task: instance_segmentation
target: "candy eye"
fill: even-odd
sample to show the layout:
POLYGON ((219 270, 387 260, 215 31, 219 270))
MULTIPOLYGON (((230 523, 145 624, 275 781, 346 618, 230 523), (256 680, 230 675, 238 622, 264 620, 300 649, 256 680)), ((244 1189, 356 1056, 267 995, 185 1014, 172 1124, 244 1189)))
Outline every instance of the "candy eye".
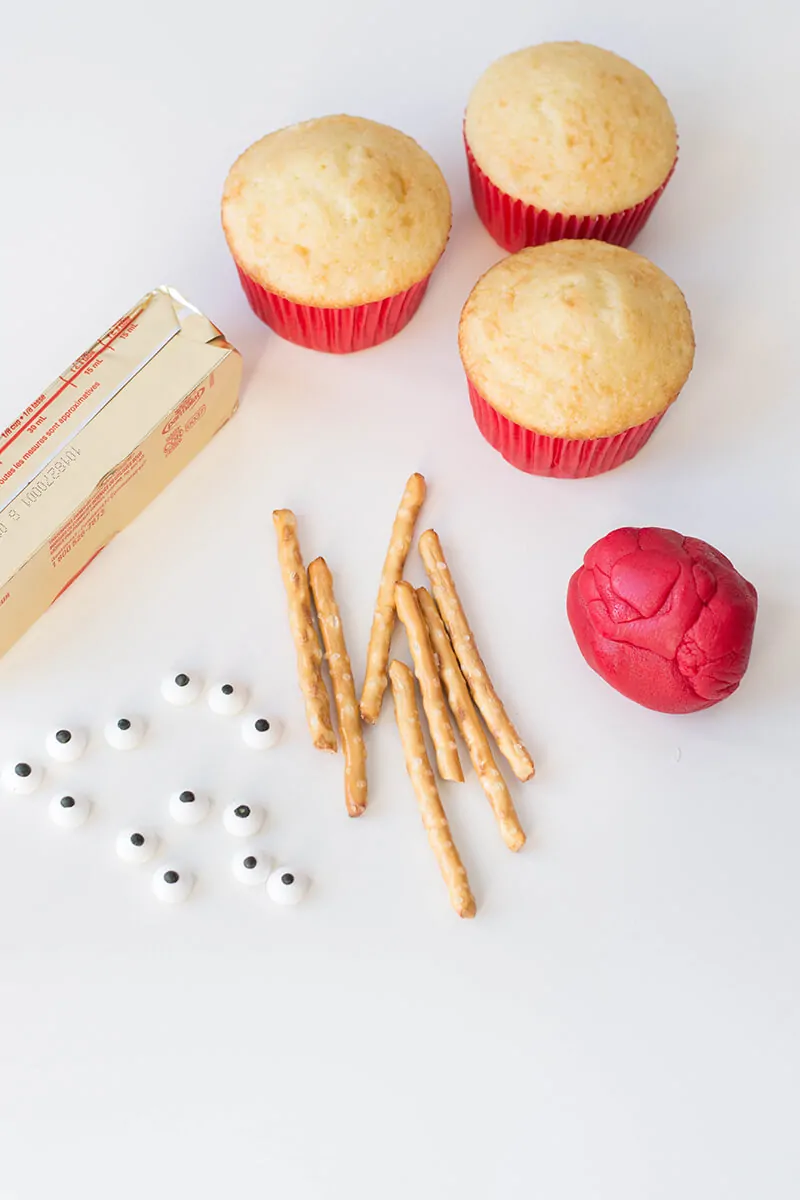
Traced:
POLYGON ((208 704, 212 711, 220 715, 236 715, 242 712, 248 700, 248 695, 246 689, 230 682, 221 682, 212 686, 208 695, 208 704))
POLYGON ((158 845, 158 838, 148 830, 131 828, 120 831, 116 840, 116 851, 120 859, 126 862, 141 864, 149 861, 157 851, 158 845))
POLYGON ((245 744, 254 749, 270 749, 280 740, 281 728, 280 722, 264 717, 247 717, 242 724, 242 737, 245 744))
POLYGON ((210 810, 210 799, 204 794, 189 790, 185 790, 171 795, 169 802, 169 811, 172 818, 177 822, 184 825, 195 825, 204 820, 210 810))
POLYGON ((64 828, 74 829, 84 824, 90 815, 91 807, 89 802, 85 797, 68 794, 60 794, 53 797, 49 806, 49 815, 54 824, 64 828))
POLYGON ((43 770, 37 765, 24 760, 6 765, 2 773, 3 785, 7 790, 16 794, 30 794, 37 790, 43 779, 43 770))
POLYGON ((259 831, 263 823, 264 817, 264 811, 259 806, 242 803, 228 805, 223 814, 223 822, 227 831, 235 836, 248 837, 253 835, 259 831))
POLYGON ((267 890, 271 899, 280 905, 287 906, 296 905, 302 901, 308 890, 309 882, 306 876, 289 866, 283 866, 270 875, 267 882, 267 890))
POLYGON ((49 756, 55 761, 63 763, 70 763, 76 761, 82 757, 85 751, 88 739, 83 731, 63 727, 48 734, 46 741, 46 749, 49 756))
POLYGON ((174 706, 187 706, 195 702, 199 697, 202 691, 202 680, 198 677, 182 671, 164 678, 161 685, 161 693, 165 700, 174 706))
POLYGON ((232 872, 237 881, 250 886, 265 884, 270 874, 271 864, 269 856, 252 852, 247 854, 236 854, 232 860, 232 872))
POLYGON ((123 716, 110 721, 105 728, 105 738, 109 745, 118 750, 127 750, 135 748, 140 744, 144 735, 144 726, 141 720, 135 717, 127 717, 123 716))
POLYGON ((152 887, 154 894, 161 902, 173 904, 184 902, 190 895, 194 885, 194 878, 191 873, 174 866, 166 866, 158 869, 153 876, 152 887))

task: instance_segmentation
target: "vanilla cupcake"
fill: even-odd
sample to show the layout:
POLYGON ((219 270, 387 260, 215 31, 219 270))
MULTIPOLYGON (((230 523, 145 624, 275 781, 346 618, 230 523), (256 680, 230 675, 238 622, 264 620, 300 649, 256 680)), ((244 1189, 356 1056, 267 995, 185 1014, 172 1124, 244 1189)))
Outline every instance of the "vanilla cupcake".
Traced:
POLYGON ((431 274, 445 248, 451 225, 451 202, 445 179, 433 159, 409 137, 387 125, 349 116, 328 116, 280 130, 261 139, 244 152, 231 169, 225 184, 222 205, 222 224, 245 291, 256 314, 284 338, 315 349, 342 352, 364 349, 390 338, 406 325, 420 304, 431 274))
POLYGON ((607 471, 630 459, 640 450, 683 387, 693 364, 694 340, 690 313, 679 287, 646 257, 596 240, 563 240, 524 250, 498 263, 477 282, 463 309, 459 329, 459 346, 475 418, 486 439, 513 465, 529 473, 578 479, 607 471))
POLYGON ((677 156, 677 133, 674 119, 664 96, 646 73, 614 53, 576 41, 532 46, 496 60, 479 79, 467 104, 464 132, 473 198, 478 214, 495 240, 509 252, 561 238, 592 238, 627 246, 641 230, 670 178, 677 156))

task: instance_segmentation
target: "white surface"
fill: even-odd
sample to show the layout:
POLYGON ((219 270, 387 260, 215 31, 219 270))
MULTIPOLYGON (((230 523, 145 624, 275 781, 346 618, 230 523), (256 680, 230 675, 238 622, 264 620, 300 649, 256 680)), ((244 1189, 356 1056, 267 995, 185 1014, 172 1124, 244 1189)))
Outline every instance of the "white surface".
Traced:
POLYGON ((167 280, 207 311, 247 355, 243 410, 207 452, 92 567, 0 665, 0 761, 37 754, 49 729, 75 722, 94 730, 88 754, 76 767, 49 769, 49 788, 81 786, 95 809, 81 837, 66 839, 46 819, 49 792, 0 802, 0 1196, 5 1200, 237 1199, 261 1190, 296 1200, 389 1200, 539 1196, 552 1200, 790 1200, 798 1177, 798 841, 799 495, 797 461, 797 5, 710 0, 411 3, 191 4, 51 3, 5 11, 0 51, 3 417, 12 417, 146 289, 167 280), (590 483, 543 482, 514 472, 484 444, 472 425, 455 344, 456 315, 473 281, 501 255, 472 214, 459 138, 469 85, 497 54, 546 37, 582 37, 624 53, 653 74, 674 107, 682 139, 680 168, 640 245, 684 287, 697 323, 698 363, 680 403, 637 463, 590 483), (269 515, 278 504, 297 509, 306 560, 324 553, 333 571, 357 675, 361 675, 374 592, 396 501, 411 470, 431 481, 424 522, 439 529, 486 657, 540 764, 536 781, 514 789, 531 841, 519 858, 505 851, 475 780, 444 795, 480 904, 474 923, 453 916, 419 823, 390 712, 369 739, 371 810, 357 822, 344 817, 340 760, 312 752, 304 726, 269 515), (350 360, 315 356, 270 337, 246 308, 218 226, 218 198, 229 163, 254 138, 283 123, 341 109, 388 121, 417 137, 443 166, 455 196, 455 229, 423 310, 398 341, 350 360), (653 715, 618 698, 582 664, 563 615, 566 582, 590 542, 621 523, 662 523, 715 542, 759 588, 761 607, 752 667, 739 694, 712 712, 684 719, 653 715), (202 705, 180 712, 162 703, 158 684, 171 662, 251 685, 254 705, 286 718, 286 738, 270 756, 255 756, 202 705), (219 813, 230 794, 265 803, 264 849, 314 878, 306 903, 287 913, 234 882, 219 813), (149 875, 119 864, 113 846, 119 828, 142 821, 166 837, 157 864, 174 857, 198 874, 193 902, 172 910, 153 902, 149 875), (170 826, 162 799, 190 778, 215 796, 217 817, 190 831, 170 826), (120 756, 103 744, 103 719, 126 709, 149 718, 142 748, 120 756))

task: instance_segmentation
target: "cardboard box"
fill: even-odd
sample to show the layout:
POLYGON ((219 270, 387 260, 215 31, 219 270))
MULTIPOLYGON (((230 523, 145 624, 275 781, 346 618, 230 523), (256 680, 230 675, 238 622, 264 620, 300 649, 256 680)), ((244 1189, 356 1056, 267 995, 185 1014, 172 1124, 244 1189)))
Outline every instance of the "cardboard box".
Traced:
POLYGON ((149 293, 77 360, 0 435, 0 655, 18 639, 99 553, 184 467, 237 410, 242 358, 210 321, 172 289, 163 286, 149 293))

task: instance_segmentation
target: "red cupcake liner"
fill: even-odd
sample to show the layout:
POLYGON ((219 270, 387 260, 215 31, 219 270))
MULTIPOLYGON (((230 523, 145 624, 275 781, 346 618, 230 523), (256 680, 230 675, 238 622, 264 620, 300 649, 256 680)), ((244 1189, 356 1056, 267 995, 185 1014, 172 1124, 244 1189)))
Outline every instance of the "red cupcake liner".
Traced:
POLYGON ((390 339, 405 327, 419 308, 430 279, 430 274, 406 290, 382 300, 361 305, 338 308, 321 307, 296 303, 264 288, 250 277, 236 264, 242 286, 253 312, 280 336, 303 347, 331 353, 349 353, 372 347, 390 339))
POLYGON ((641 424, 613 436, 594 439, 570 439, 547 436, 524 427, 503 416, 486 401, 468 378, 469 395, 476 422, 485 439, 513 466, 527 473, 556 478, 586 478, 610 471, 634 457, 644 446, 663 417, 661 413, 641 424))
POLYGON ((592 238, 623 247, 629 246, 645 225, 674 172, 677 157, 667 177, 659 188, 636 206, 608 215, 580 216, 551 213, 514 198, 497 187, 479 167, 465 138, 465 144, 471 189, 475 208, 482 222, 495 241, 508 252, 514 253, 524 248, 562 239, 592 238))

